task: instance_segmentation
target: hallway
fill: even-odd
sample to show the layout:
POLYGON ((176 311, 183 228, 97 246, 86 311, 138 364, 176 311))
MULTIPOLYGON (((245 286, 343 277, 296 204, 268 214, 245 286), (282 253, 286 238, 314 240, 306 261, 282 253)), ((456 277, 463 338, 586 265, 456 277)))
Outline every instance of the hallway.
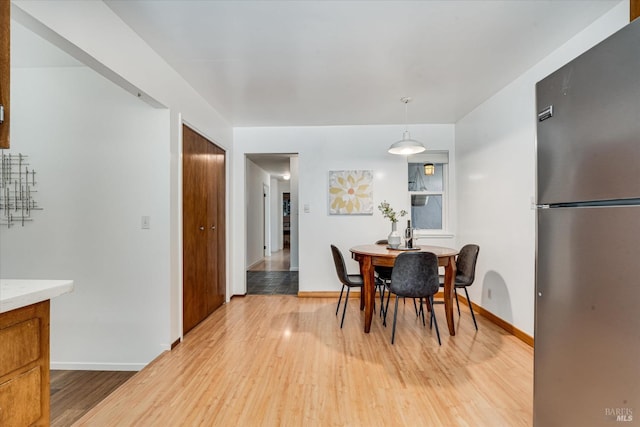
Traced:
POLYGON ((259 262, 252 266, 248 271, 289 271, 290 265, 290 252, 289 248, 285 248, 282 250, 277 252, 273 252, 270 257, 265 257, 259 262))
POLYGON ((290 252, 287 247, 281 251, 272 254, 272 256, 263 258, 263 260, 252 267, 247 272, 247 295, 298 295, 298 271, 289 271, 290 263, 290 252))

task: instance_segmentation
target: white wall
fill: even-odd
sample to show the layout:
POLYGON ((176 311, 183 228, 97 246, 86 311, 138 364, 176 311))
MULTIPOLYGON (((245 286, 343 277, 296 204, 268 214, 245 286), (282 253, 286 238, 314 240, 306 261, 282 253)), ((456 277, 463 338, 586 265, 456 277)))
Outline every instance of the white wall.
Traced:
MULTIPOLYGON (((115 74, 166 106, 180 112, 197 130, 223 148, 230 149, 232 144, 232 130, 228 122, 214 109, 172 68, 129 27, 102 1, 71 0, 48 2, 28 0, 12 0, 19 11, 12 10, 12 17, 21 18, 17 12, 21 11, 34 18, 51 30, 80 49, 84 56, 79 60, 84 61, 88 59, 107 68, 115 74)), ((30 27, 35 27, 31 22, 24 23, 30 27)))
POLYGON ((290 181, 285 181, 275 178, 271 178, 270 194, 271 212, 271 252, 276 252, 284 249, 283 234, 283 194, 286 192, 290 192, 290 181))
POLYGON ((154 109, 84 66, 72 68, 30 68, 12 69, 12 152, 27 154, 38 178, 35 197, 44 210, 33 213, 34 221, 24 226, 0 229, 0 269, 2 278, 74 279, 75 292, 51 300, 51 364, 56 369, 140 369, 170 345, 169 322, 170 289, 169 272, 169 161, 169 112, 165 109, 154 109), (151 229, 141 230, 142 215, 150 216, 151 229))
POLYGON ((475 285, 469 289, 471 299, 485 308, 528 334, 533 335, 534 311, 535 212, 530 206, 535 193, 535 83, 628 23, 629 2, 623 2, 462 119, 456 125, 456 150, 458 198, 458 245, 474 242, 481 246, 475 285))
POLYGON ((230 256, 234 240, 230 225, 235 220, 229 209, 231 199, 229 166, 232 156, 233 131, 229 123, 213 108, 171 67, 110 9, 101 1, 90 1, 76 0, 49 2, 25 0, 12 0, 12 19, 18 20, 28 28, 46 38, 76 58, 127 89, 141 92, 168 108, 170 112, 170 144, 168 148, 170 155, 170 179, 165 184, 170 194, 170 238, 164 244, 170 247, 170 258, 155 261, 169 264, 171 289, 170 308, 164 321, 170 323, 170 343, 180 337, 182 330, 182 261, 181 128, 183 122, 215 143, 227 152, 226 180, 227 184, 227 255, 230 256))
POLYGON ((264 185, 270 186, 270 175, 253 162, 247 158, 246 161, 247 179, 246 186, 246 213, 245 213, 247 232, 246 244, 246 266, 249 267, 262 260, 264 256, 264 241, 263 194, 264 185))
MULTIPOLYGON (((366 169, 374 171, 373 193, 375 206, 385 199, 397 209, 410 209, 410 201, 407 191, 407 163, 405 158, 387 153, 388 146, 402 136, 403 126, 341 126, 335 127, 245 128, 235 128, 234 135, 236 156, 232 166, 235 197, 232 208, 233 212, 244 213, 245 187, 245 167, 242 153, 298 153, 298 189, 299 199, 296 207, 299 214, 299 288, 301 292, 339 290, 329 246, 335 243, 350 260, 348 249, 354 245, 372 242, 388 236, 391 226, 374 207, 374 214, 370 216, 328 216, 328 174, 330 170, 351 170, 366 169), (305 214, 303 207, 309 204, 310 212, 305 214)), ((430 150, 450 150, 452 158, 454 153, 454 125, 416 125, 409 127, 413 137, 426 143, 430 150)), ((236 246, 233 251, 233 294, 244 294, 246 287, 243 263, 245 248, 236 246)), ((244 218, 238 218, 234 225, 233 233, 238 242, 245 242, 244 218)), ((428 243, 439 245, 452 245, 452 239, 429 239, 428 243)), ((348 268, 352 271, 357 271, 357 263, 349 261, 348 268)), ((455 203, 452 203, 452 211, 455 218, 455 203)), ((455 174, 455 163, 450 167, 455 174)), ((455 189, 451 195, 455 201, 455 189)), ((292 169, 292 181, 295 174, 292 169)))
POLYGON ((280 191, 280 187, 277 178, 270 178, 270 195, 269 199, 270 203, 270 234, 271 238, 270 247, 270 253, 276 252, 282 249, 282 207, 280 191))
POLYGON ((299 214, 299 202, 300 198, 299 191, 299 159, 296 155, 290 158, 290 178, 289 182, 290 190, 290 233, 289 237, 290 241, 290 271, 299 271, 300 247, 300 241, 299 236, 300 232, 299 225, 300 221, 299 214))

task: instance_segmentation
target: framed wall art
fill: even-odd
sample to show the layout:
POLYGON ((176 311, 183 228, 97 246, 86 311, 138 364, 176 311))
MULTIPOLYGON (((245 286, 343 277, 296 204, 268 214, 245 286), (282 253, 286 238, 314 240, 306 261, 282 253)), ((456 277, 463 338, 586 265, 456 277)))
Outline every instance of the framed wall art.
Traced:
POLYGON ((373 174, 371 170, 350 170, 346 171, 329 171, 329 215, 373 215, 373 194, 372 190, 373 174))

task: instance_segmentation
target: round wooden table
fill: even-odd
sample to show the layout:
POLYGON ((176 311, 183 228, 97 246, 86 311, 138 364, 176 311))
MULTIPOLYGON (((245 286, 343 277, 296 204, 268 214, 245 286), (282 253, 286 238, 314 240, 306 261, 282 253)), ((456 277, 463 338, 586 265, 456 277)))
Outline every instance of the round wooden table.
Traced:
MULTIPOLYGON (((386 245, 368 244, 349 248, 353 259, 359 262, 360 268, 364 281, 361 303, 365 311, 364 332, 369 333, 372 320, 375 294, 374 266, 382 266, 393 267, 396 256, 405 251, 388 249, 386 245)), ((439 266, 445 267, 444 304, 447 323, 450 335, 455 335, 455 327, 453 317, 454 284, 456 272, 455 256, 459 253, 457 249, 436 246, 418 245, 419 251, 434 253, 438 258, 439 266)))

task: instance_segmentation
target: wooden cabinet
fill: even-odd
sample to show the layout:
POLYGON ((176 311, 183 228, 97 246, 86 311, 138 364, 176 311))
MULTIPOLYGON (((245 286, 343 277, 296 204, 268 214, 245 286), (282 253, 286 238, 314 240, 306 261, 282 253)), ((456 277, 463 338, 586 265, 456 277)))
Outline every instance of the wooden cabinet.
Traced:
POLYGON ((0 0, 0 103, 3 109, 3 121, 0 125, 0 149, 5 148, 9 148, 9 111, 10 89, 10 0, 0 0))
POLYGON ((0 426, 48 426, 50 410, 49 353, 49 316, 50 304, 48 300, 0 314, 0 426))
POLYGON ((183 330, 185 334, 225 302, 226 287, 225 218, 225 152, 202 136, 183 125, 183 330))

